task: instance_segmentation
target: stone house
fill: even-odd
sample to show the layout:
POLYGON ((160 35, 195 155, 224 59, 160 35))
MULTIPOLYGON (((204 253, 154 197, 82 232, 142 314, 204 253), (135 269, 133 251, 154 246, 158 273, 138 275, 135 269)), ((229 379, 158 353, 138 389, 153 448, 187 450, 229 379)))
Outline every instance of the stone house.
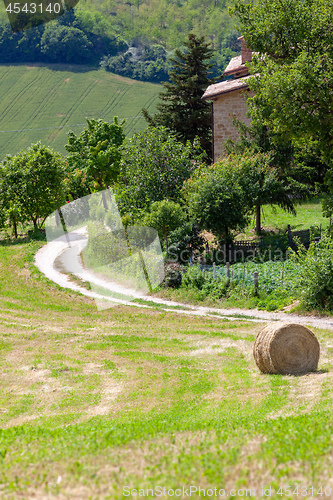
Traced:
POLYGON ((232 58, 223 74, 232 78, 209 86, 202 97, 203 100, 212 100, 213 145, 213 158, 215 163, 223 153, 223 145, 228 138, 233 139, 237 138, 238 132, 237 128, 233 125, 232 120, 235 117, 249 125, 250 120, 246 115, 247 108, 246 101, 246 97, 250 91, 247 84, 247 80, 250 76, 249 71, 245 63, 252 60, 252 51, 247 48, 245 41, 243 37, 239 37, 241 44, 241 55, 232 58))

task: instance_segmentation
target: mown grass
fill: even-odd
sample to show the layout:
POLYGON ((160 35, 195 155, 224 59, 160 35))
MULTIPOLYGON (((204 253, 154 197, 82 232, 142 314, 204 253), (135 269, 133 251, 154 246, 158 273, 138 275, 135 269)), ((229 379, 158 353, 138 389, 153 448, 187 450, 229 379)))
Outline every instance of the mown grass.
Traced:
MULTIPOLYGON (((295 204, 296 216, 276 206, 272 206, 266 205, 262 207, 262 226, 265 233, 273 232, 283 234, 287 229, 289 223, 293 232, 306 229, 316 226, 325 229, 329 226, 329 219, 324 217, 322 213, 322 206, 320 197, 313 200, 295 204)), ((243 233, 238 235, 236 239, 244 239, 254 236, 255 219, 254 218, 243 233)))
POLYGON ((1 98, 0 103, 0 147, 1 159, 7 154, 16 154, 19 150, 27 148, 33 142, 40 141, 65 154, 64 146, 67 142, 67 134, 70 129, 79 134, 86 124, 86 118, 101 118, 111 122, 116 114, 121 119, 126 118, 125 131, 128 136, 145 129, 146 123, 141 114, 141 109, 145 107, 154 113, 160 85, 136 81, 89 67, 62 65, 0 65, 1 98))
POLYGON ((123 498, 123 486, 146 489, 160 486, 173 489, 195 485, 205 488, 253 488, 260 499, 261 486, 296 485, 314 486, 331 485, 332 435, 332 369, 333 355, 332 332, 315 330, 322 346, 322 356, 318 372, 302 377, 266 376, 259 374, 252 357, 252 345, 260 325, 247 321, 200 317, 151 309, 121 306, 98 312, 91 300, 52 284, 32 267, 32 258, 40 243, 33 242, 0 246, 0 495, 4 498, 123 498))

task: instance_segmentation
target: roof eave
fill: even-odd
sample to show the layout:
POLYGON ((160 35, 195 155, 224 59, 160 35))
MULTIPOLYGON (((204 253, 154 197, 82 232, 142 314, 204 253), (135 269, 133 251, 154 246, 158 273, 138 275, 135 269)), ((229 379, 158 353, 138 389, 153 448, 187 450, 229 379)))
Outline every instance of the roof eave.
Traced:
POLYGON ((235 88, 217 92, 213 94, 207 96, 203 95, 201 98, 202 100, 206 100, 213 99, 221 95, 241 90, 248 88, 248 84, 245 84, 235 88))

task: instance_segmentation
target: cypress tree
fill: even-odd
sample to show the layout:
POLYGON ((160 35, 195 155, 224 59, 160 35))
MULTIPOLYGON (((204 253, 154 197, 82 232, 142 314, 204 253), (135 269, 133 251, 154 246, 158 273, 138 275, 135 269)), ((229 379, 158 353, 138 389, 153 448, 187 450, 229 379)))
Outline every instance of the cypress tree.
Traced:
POLYGON ((215 82, 215 79, 210 77, 210 70, 213 65, 209 61, 212 57, 214 51, 209 43, 205 42, 205 37, 197 37, 193 34, 189 34, 183 51, 177 49, 173 58, 171 58, 172 68, 169 73, 170 82, 163 83, 164 91, 159 94, 161 102, 157 105, 158 113, 151 117, 145 108, 141 111, 149 124, 155 126, 164 126, 177 135, 182 142, 191 141, 198 135, 202 147, 210 159, 212 155, 212 129, 211 106, 201 99, 204 92, 209 85, 215 82))

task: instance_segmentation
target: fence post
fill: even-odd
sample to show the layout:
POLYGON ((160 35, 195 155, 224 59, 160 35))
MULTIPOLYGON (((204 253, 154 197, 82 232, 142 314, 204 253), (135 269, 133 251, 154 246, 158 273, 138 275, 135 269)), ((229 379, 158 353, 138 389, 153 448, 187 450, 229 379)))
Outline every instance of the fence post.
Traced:
POLYGON ((213 278, 216 279, 216 264, 217 263, 213 262, 213 278))
POLYGON ((291 248, 292 242, 292 237, 290 224, 288 224, 288 244, 291 248))
POLYGON ((257 295, 258 291, 259 277, 259 273, 260 272, 256 271, 254 273, 254 286, 255 292, 257 295))
POLYGON ((226 262, 226 271, 228 283, 230 283, 230 263, 228 262, 226 262))

